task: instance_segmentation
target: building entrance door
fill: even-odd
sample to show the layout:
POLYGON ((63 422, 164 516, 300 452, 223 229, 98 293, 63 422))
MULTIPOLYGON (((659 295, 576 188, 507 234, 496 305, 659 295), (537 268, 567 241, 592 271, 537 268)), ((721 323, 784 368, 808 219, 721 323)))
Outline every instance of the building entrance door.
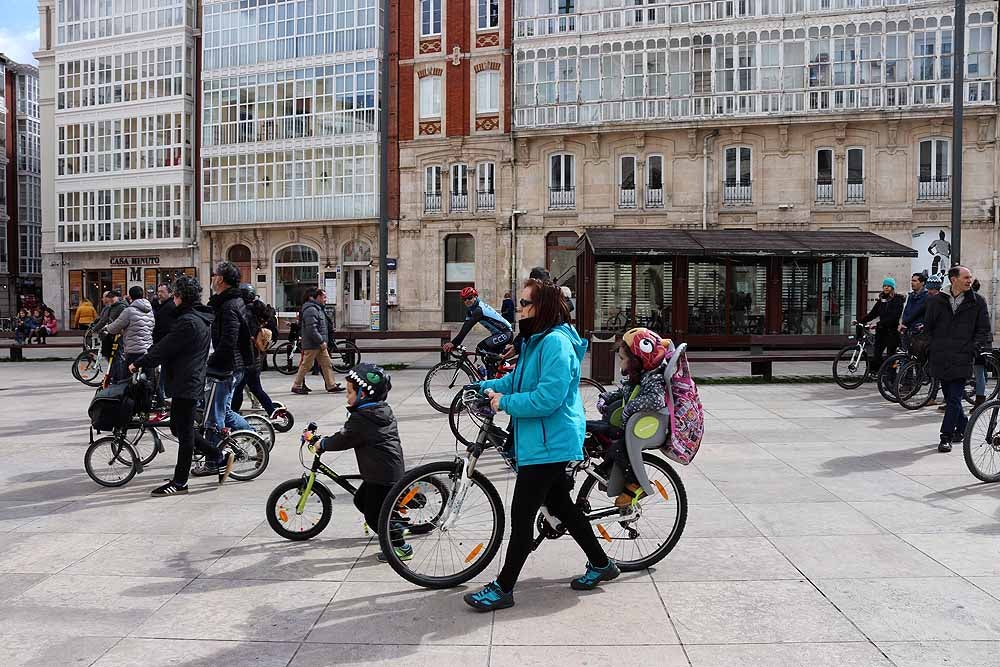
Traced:
POLYGON ((371 270, 367 267, 346 266, 345 270, 348 282, 347 289, 348 327, 368 326, 370 322, 370 305, 371 301, 370 286, 371 270))

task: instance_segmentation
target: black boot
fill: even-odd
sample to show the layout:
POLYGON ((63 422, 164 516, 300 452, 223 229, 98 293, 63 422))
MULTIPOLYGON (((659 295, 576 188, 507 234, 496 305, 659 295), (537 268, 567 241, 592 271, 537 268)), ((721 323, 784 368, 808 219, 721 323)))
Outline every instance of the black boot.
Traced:
POLYGON ((943 453, 947 453, 952 451, 951 434, 941 434, 939 443, 938 447, 938 451, 943 453))

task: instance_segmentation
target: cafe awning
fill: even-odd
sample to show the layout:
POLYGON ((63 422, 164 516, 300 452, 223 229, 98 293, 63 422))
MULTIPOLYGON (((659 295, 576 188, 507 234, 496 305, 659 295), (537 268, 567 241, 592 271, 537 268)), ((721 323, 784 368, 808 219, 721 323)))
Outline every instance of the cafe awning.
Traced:
POLYGON ((577 245, 582 250, 587 243, 595 256, 669 255, 702 256, 862 257, 916 257, 918 252, 909 247, 873 233, 854 231, 780 231, 724 230, 699 231, 672 229, 617 228, 588 230, 577 245))

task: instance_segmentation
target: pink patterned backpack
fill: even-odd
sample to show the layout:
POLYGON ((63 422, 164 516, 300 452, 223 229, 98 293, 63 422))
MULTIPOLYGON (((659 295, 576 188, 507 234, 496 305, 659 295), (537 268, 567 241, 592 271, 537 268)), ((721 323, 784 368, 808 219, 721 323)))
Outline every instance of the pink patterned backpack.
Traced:
POLYGON ((670 434, 668 440, 661 449, 665 456, 685 466, 690 463, 699 449, 704 433, 704 411, 697 388, 691 374, 685 351, 687 346, 680 346, 676 352, 677 362, 668 364, 667 373, 672 367, 675 372, 667 377, 668 388, 666 399, 670 420, 670 434))

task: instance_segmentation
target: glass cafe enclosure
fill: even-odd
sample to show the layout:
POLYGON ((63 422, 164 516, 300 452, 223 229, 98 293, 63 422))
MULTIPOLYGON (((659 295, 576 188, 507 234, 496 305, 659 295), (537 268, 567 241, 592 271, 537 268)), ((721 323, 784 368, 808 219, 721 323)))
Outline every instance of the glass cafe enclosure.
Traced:
POLYGON ((821 346, 843 343, 845 334, 852 333, 850 322, 866 309, 868 257, 914 257, 915 250, 872 233, 847 231, 803 232, 762 232, 747 230, 692 231, 672 229, 604 229, 588 231, 577 243, 577 325, 582 334, 592 331, 621 331, 630 326, 646 326, 666 336, 704 348, 778 344, 782 342, 821 346))

